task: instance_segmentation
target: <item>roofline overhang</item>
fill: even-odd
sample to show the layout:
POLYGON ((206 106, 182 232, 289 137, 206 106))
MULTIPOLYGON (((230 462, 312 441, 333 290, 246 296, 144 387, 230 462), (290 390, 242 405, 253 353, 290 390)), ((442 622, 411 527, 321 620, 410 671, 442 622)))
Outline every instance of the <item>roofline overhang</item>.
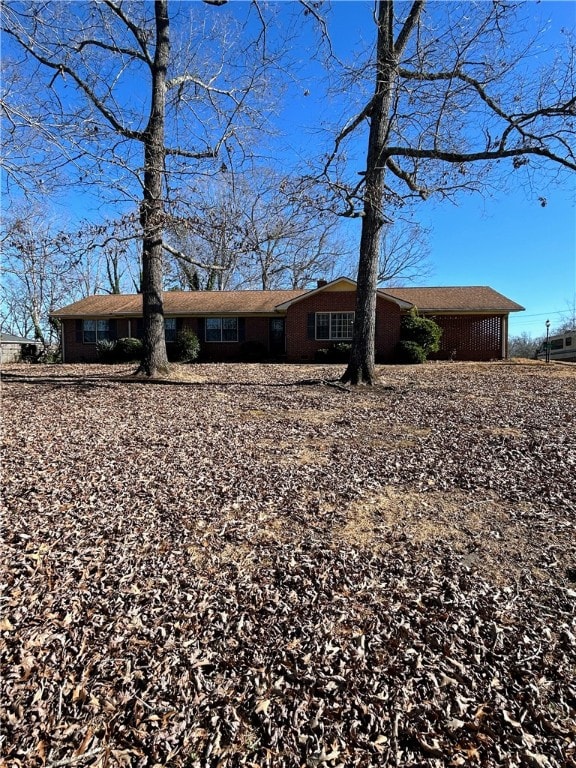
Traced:
POLYGON ((464 309, 423 308, 419 306, 415 305, 419 313, 426 314, 431 314, 452 315, 456 316, 465 315, 485 315, 489 314, 500 315, 507 315, 513 312, 525 311, 525 307, 520 307, 516 309, 506 308, 486 308, 464 309))
MULTIPOLYGON (((244 312, 240 310, 199 311, 193 312, 184 311, 180 312, 164 312, 164 317, 176 317, 197 318, 229 316, 240 317, 259 317, 268 318, 280 316, 284 316, 285 312, 276 308, 267 310, 244 312)), ((48 317, 60 320, 93 319, 113 318, 132 319, 139 319, 143 317, 143 312, 137 313, 105 312, 107 313, 84 313, 66 314, 62 315, 54 313, 48 317)))
POLYGON ((412 309, 414 306, 414 304, 405 300, 400 299, 392 295, 381 289, 377 289, 377 294, 383 298, 387 300, 397 304, 401 309, 412 309))

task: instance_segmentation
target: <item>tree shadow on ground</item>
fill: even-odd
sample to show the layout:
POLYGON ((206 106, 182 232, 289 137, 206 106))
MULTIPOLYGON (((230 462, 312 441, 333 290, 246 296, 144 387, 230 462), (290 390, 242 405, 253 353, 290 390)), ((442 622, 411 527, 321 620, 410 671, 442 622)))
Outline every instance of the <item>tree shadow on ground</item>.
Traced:
POLYGON ((96 374, 88 376, 81 376, 69 374, 39 376, 8 372, 2 374, 2 379, 5 384, 22 384, 51 386, 55 388, 85 387, 92 388, 123 384, 176 386, 180 387, 199 388, 211 386, 228 388, 235 387, 258 388, 287 388, 297 386, 329 386, 346 391, 351 391, 350 387, 341 383, 338 378, 308 378, 292 381, 235 381, 207 380, 197 381, 168 378, 150 378, 134 375, 112 376, 105 374, 96 374))

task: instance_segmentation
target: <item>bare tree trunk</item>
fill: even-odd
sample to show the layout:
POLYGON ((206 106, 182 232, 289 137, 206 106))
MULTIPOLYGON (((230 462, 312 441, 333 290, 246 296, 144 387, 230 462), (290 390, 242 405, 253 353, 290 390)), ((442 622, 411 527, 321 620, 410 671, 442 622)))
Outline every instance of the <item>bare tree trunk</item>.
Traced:
POLYGON ((386 146, 389 113, 396 62, 394 51, 392 23, 393 10, 391 0, 380 0, 378 11, 377 68, 375 92, 370 111, 370 122, 359 263, 357 278, 356 309, 351 357, 341 381, 355 385, 362 384, 373 385, 375 378, 375 339, 377 283, 381 236, 386 219, 382 210, 384 191, 385 161, 384 150, 386 146))
POLYGON ((111 294, 121 294, 121 275, 119 261, 119 253, 116 251, 106 256, 106 270, 111 294))
POLYGON ((39 341, 40 341, 44 349, 46 349, 48 345, 47 344, 46 338, 43 332, 40 319, 40 312, 34 301, 32 309, 31 318, 34 330, 34 338, 39 341))
POLYGON ((163 279, 163 251, 164 207, 163 203, 164 179, 165 116, 167 67, 170 47, 169 34, 168 0, 155 0, 156 40, 155 55, 152 73, 152 93, 150 117, 144 136, 145 165, 144 172, 144 197, 141 207, 141 222, 143 230, 142 280, 144 333, 143 346, 143 358, 139 371, 148 376, 154 376, 168 371, 168 363, 165 340, 163 304, 162 297, 163 279))

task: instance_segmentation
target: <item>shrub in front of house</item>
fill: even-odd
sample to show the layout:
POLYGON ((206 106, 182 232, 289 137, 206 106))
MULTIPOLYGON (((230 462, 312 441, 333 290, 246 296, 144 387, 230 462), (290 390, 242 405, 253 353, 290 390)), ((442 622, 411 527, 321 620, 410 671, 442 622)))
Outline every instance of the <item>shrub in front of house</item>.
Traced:
POLYGON ((349 362, 352 346, 350 343, 339 342, 333 344, 329 351, 329 358, 330 362, 339 363, 347 363, 349 362))
POLYGON ((114 341, 108 340, 99 341, 96 346, 99 361, 106 364, 133 362, 141 361, 143 348, 141 339, 125 337, 114 341))
POLYGON ((62 357, 60 345, 49 345, 39 352, 33 362, 44 364, 57 364, 62 363, 62 357))
POLYGON ((140 361, 142 357, 143 347, 141 339, 126 337, 117 340, 115 343, 114 353, 118 362, 123 362, 140 361))
POLYGON ((420 345, 413 341, 399 341, 395 347, 394 360, 396 363, 403 364, 420 364, 425 362, 426 358, 426 352, 420 345))
POLYGON ((42 352, 38 350, 37 346, 34 344, 21 344, 20 360, 23 362, 30 363, 35 363, 39 361, 41 357, 42 352))
POLYGON ((115 348, 116 344, 114 341, 106 340, 97 341, 96 348, 97 354, 99 362, 109 364, 116 362, 115 357, 115 348))
POLYGON ((440 342, 442 330, 438 324, 429 318, 419 316, 416 309, 412 309, 408 314, 404 315, 401 319, 401 323, 400 338, 401 342, 412 342, 418 345, 424 352, 426 358, 430 354, 438 351, 440 347, 440 342))
POLYGON ((192 331, 188 329, 184 329, 178 333, 174 342, 167 344, 167 352, 169 361, 173 362, 188 363, 196 361, 200 354, 200 343, 196 334, 192 331))

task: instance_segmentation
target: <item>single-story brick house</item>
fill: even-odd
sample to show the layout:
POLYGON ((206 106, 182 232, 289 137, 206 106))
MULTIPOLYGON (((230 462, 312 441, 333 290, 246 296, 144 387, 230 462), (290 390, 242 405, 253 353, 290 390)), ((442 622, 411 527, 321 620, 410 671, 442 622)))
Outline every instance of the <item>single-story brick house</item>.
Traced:
MULTIPOLYGON (((355 304, 355 281, 342 277, 330 282, 320 281, 316 289, 253 291, 206 291, 166 292, 163 296, 167 343, 173 341, 180 329, 190 329, 196 333, 200 341, 204 359, 218 361, 241 359, 247 343, 261 345, 268 357, 296 361, 313 361, 317 351, 334 343, 351 341, 355 304)), ((406 288, 379 289, 377 298, 376 353, 380 361, 390 360, 400 335, 400 317, 415 306, 422 315, 433 317, 443 329, 441 348, 437 358, 465 360, 485 360, 506 358, 509 313, 525 309, 487 286, 477 287, 406 288)), ((136 295, 94 295, 56 311, 51 316, 61 321, 62 354, 64 362, 90 362, 98 360, 96 345, 99 340, 142 336, 142 296, 136 295)))

